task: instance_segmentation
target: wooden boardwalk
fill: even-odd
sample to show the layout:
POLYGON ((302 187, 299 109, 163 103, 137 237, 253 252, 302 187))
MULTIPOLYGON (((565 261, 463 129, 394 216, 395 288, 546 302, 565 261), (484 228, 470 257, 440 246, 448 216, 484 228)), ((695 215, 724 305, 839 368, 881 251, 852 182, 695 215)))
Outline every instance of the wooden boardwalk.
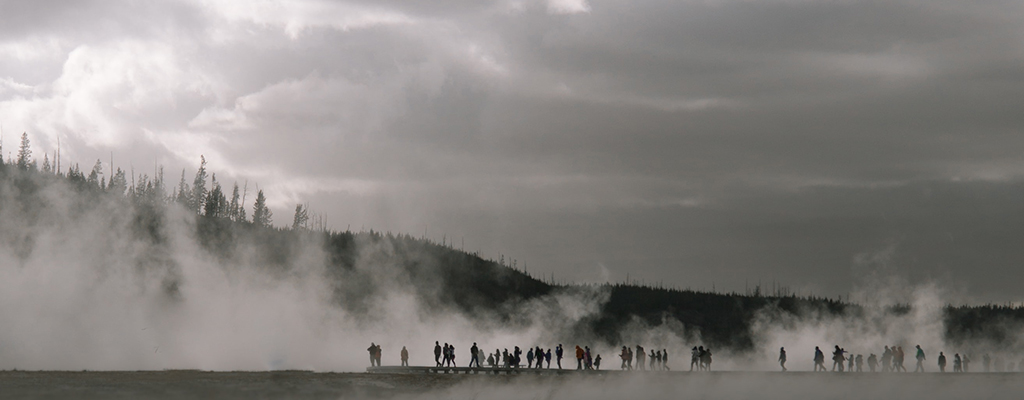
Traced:
POLYGON ((544 375, 583 374, 594 374, 617 373, 622 371, 596 370, 556 369, 542 368, 502 368, 482 367, 478 368, 460 367, 431 367, 413 366, 409 367, 399 366, 377 366, 373 367, 368 367, 366 371, 370 373, 407 374, 479 374, 514 375, 521 374, 544 375))

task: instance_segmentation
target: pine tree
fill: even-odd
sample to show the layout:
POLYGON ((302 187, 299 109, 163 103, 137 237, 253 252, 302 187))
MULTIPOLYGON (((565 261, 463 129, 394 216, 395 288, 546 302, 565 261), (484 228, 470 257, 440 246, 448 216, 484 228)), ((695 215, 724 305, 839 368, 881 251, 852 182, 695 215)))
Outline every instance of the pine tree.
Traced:
POLYGON ((190 190, 185 178, 185 170, 183 169, 177 191, 175 201, 184 206, 189 207, 191 200, 191 195, 190 190))
POLYGON ((137 181, 131 192, 133 197, 137 201, 146 201, 151 194, 152 190, 152 184, 148 175, 142 174, 144 175, 139 176, 137 181))
POLYGON ((305 228, 307 223, 309 219, 308 211, 308 207, 297 203, 293 220, 292 230, 293 229, 305 228))
POLYGON ((125 171, 119 168, 115 171, 109 182, 107 190, 112 193, 120 195, 124 195, 128 185, 125 171))
POLYGON ((239 212, 242 211, 242 207, 240 204, 240 197, 239 188, 236 181, 233 186, 233 190, 230 202, 228 208, 228 217, 233 221, 239 221, 239 212))
POLYGON ((164 178, 164 169, 161 165, 157 170, 156 174, 157 174, 153 182, 154 194, 163 200, 166 195, 165 189, 164 178))
POLYGON ((204 208, 204 215, 208 217, 222 217, 226 216, 226 200, 221 186, 216 180, 215 174, 213 174, 211 180, 212 184, 212 188, 207 197, 204 208))
POLYGON ((207 194, 206 183, 207 174, 205 157, 201 155, 201 163, 194 179, 191 194, 190 208, 198 214, 203 214, 202 206, 204 206, 207 194))
POLYGON ((248 217, 247 216, 247 212, 244 205, 244 201, 243 201, 239 203, 237 218, 237 221, 244 222, 246 222, 248 217))
POLYGON ((68 180, 74 183, 84 183, 86 180, 84 175, 81 171, 79 165, 77 163, 70 167, 69 167, 67 175, 68 180))
POLYGON ((254 206, 253 217, 253 224, 257 226, 265 227, 270 225, 272 222, 272 213, 266 204, 266 199, 262 190, 259 190, 257 196, 254 206))
POLYGON ((50 162, 48 155, 44 154, 44 156, 43 171, 47 173, 52 173, 53 171, 53 167, 50 162))
POLYGON ((100 182, 100 177, 102 174, 102 163, 98 158, 93 168, 88 177, 87 182, 88 183, 93 186, 98 186, 100 182))
POLYGON ((30 141, 26 132, 22 136, 16 163, 19 169, 24 170, 28 170, 32 164, 31 155, 32 153, 30 145, 30 141))

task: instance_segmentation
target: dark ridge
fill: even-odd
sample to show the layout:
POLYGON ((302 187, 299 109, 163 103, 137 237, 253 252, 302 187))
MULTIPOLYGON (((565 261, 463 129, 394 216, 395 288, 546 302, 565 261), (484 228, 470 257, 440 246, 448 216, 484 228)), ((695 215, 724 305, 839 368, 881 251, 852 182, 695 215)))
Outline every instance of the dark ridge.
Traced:
MULTIPOLYGON (((246 216, 247 206, 235 196, 228 197, 214 176, 207 182, 204 160, 191 185, 183 177, 168 196, 162 173, 129 177, 118 168, 107 182, 99 162, 87 176, 76 164, 63 173, 46 162, 42 168, 19 154, 18 162, 0 161, 0 217, 10 229, 0 228, 0 244, 24 261, 33 253, 36 232, 60 226, 62 215, 73 220, 90 216, 107 229, 130 232, 132 245, 143 250, 134 252, 135 268, 160 278, 167 297, 179 299, 183 280, 169 242, 168 219, 185 217, 193 228, 191 235, 206 254, 225 266, 259 268, 283 277, 297 273, 297 265, 316 252, 333 290, 333 301, 369 325, 375 322, 375 305, 386 289, 399 288, 414 296, 425 311, 439 314, 456 312, 482 324, 498 328, 526 323, 520 306, 554 295, 597 292, 607 295, 597 312, 561 334, 566 341, 574 337, 589 337, 614 345, 630 341, 626 328, 637 321, 651 327, 667 325, 682 335, 716 347, 749 350, 755 345, 750 328, 757 318, 780 324, 788 323, 786 316, 860 315, 865 311, 859 305, 828 298, 783 294, 763 295, 759 290, 746 294, 680 290, 633 284, 578 285, 543 282, 513 267, 422 238, 371 230, 360 232, 309 229, 298 215, 291 229, 271 226, 271 215, 258 199, 253 208, 254 219, 246 216), (57 204, 53 192, 68 193, 67 204, 57 204)), ((958 344, 981 339, 1002 345, 1017 346, 1017 334, 1024 321, 1024 308, 988 305, 947 307, 945 311, 946 338, 958 344)), ((894 305, 887 310, 894 315, 907 314, 910 305, 894 305)))

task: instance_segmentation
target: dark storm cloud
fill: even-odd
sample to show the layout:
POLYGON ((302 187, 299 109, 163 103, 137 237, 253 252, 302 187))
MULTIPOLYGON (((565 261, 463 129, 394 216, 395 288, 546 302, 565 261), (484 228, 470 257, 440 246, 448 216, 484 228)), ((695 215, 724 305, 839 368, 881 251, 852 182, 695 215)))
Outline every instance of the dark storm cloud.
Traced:
POLYGON ((0 7, 0 113, 6 138, 27 130, 42 152, 52 152, 59 136, 76 162, 107 157, 112 149, 122 162, 149 166, 154 158, 167 166, 172 180, 204 154, 222 182, 249 180, 268 190, 280 222, 289 219, 289 205, 309 201, 339 230, 347 226, 464 237, 469 248, 488 256, 511 255, 541 271, 579 280, 623 279, 627 272, 684 286, 738 289, 745 277, 775 278, 818 293, 846 294, 867 254, 892 248, 894 272, 917 278, 963 282, 977 298, 1013 298, 1005 279, 1023 253, 1005 239, 1019 234, 1006 221, 1021 213, 1017 195, 1022 174, 1024 87, 1024 5, 1008 1, 678 1, 632 2, 591 0, 394 2, 374 2, 5 2, 0 7), (920 191, 929 191, 929 207, 921 207, 920 191), (945 243, 938 227, 956 238, 945 243))

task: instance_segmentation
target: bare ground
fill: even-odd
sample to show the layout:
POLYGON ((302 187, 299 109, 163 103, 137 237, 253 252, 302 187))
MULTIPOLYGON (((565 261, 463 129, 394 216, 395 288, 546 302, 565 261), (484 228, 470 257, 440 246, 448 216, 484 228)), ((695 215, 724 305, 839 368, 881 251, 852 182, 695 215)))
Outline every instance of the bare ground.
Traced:
POLYGON ((1024 398, 1024 374, 1011 373, 989 374, 898 374, 789 372, 637 373, 586 374, 536 376, 415 374, 320 373, 302 371, 254 372, 211 372, 183 370, 179 371, 102 372, 0 371, 0 398, 35 399, 374 399, 388 398, 409 399, 580 399, 596 400, 629 398, 638 399, 756 399, 761 400, 810 398, 819 399, 1017 399, 1024 398))

